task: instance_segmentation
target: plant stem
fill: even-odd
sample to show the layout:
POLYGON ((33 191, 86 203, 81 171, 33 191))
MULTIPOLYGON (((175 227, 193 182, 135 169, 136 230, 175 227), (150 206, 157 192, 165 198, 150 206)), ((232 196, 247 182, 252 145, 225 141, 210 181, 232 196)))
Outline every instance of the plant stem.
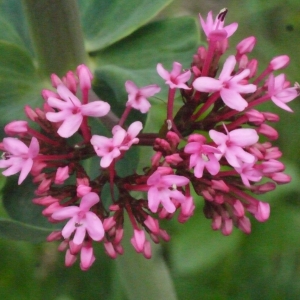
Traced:
POLYGON ((75 69, 77 65, 84 63, 86 59, 83 36, 80 23, 79 11, 76 0, 23 0, 24 5, 35 50, 37 57, 38 67, 41 75, 48 78, 50 74, 55 73, 59 76, 63 75, 69 70, 75 69))

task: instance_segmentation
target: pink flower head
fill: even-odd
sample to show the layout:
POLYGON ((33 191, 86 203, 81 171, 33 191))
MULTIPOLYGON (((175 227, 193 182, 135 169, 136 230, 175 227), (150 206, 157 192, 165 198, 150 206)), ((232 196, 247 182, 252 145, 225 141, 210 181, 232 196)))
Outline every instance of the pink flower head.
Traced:
POLYGON ((172 200, 173 199, 181 203, 186 200, 186 196, 183 195, 182 192, 178 191, 176 187, 181 186, 187 185, 189 183, 189 179, 183 176, 176 175, 172 174, 172 170, 168 168, 159 168, 147 179, 147 185, 149 186, 148 195, 148 204, 149 208, 152 212, 156 213, 159 205, 161 203, 165 210, 169 213, 175 213, 176 208, 172 200), (165 171, 169 172, 167 176, 165 171))
POLYGON ((287 111, 292 112, 292 110, 285 104, 295 99, 298 95, 297 89, 294 87, 286 87, 286 79, 284 74, 281 74, 275 77, 273 74, 270 74, 269 78, 267 82, 268 88, 268 93, 271 98, 272 101, 279 107, 287 111))
POLYGON ((235 67, 236 63, 236 58, 232 55, 226 59, 223 68, 218 79, 213 78, 209 77, 200 77, 196 79, 193 83, 194 88, 199 91, 208 93, 219 92, 222 99, 225 104, 229 107, 238 111, 243 111, 248 105, 247 101, 239 94, 244 94, 251 93, 256 91, 256 85, 252 84, 245 84, 244 81, 246 77, 250 74, 250 70, 246 69, 236 75, 231 75, 235 67))
POLYGON ((204 144, 206 140, 202 135, 194 134, 189 137, 188 142, 184 149, 184 152, 191 154, 189 168, 194 168, 194 176, 200 179, 203 175, 204 168, 206 168, 208 172, 212 175, 216 175, 220 169, 220 165, 217 158, 216 159, 215 153, 222 153, 217 148, 204 144))
POLYGON ((100 164, 101 167, 104 168, 108 167, 112 162, 113 160, 121 155, 121 151, 126 151, 130 148, 132 144, 138 143, 139 139, 136 137, 142 128, 142 122, 136 121, 129 126, 128 131, 124 130, 121 126, 117 125, 112 129, 113 137, 109 138, 105 137, 106 136, 93 135, 91 139, 91 143, 94 147, 95 151, 99 157, 102 157, 100 164))
POLYGON ((160 92, 161 88, 157 85, 151 85, 140 88, 139 88, 131 81, 126 81, 125 83, 125 87, 128 94, 128 100, 126 104, 126 106, 130 106, 138 110, 142 113, 147 113, 151 105, 147 99, 147 98, 151 97, 157 93, 160 92))
POLYGON ((199 15, 201 25, 204 32, 206 36, 209 40, 213 40, 218 41, 225 39, 231 36, 237 29, 238 25, 237 23, 233 23, 224 27, 224 21, 227 10, 224 9, 220 11, 220 12, 215 19, 215 22, 213 19, 212 10, 208 13, 206 21, 204 21, 204 20, 200 14, 199 15))
POLYGON ((109 112, 110 108, 109 104, 103 101, 94 101, 87 104, 82 104, 80 100, 63 84, 59 84, 57 88, 57 92, 61 98, 49 97, 47 103, 52 107, 60 111, 58 112, 46 112, 46 118, 51 122, 62 122, 58 130, 58 134, 62 137, 67 138, 73 135, 79 128, 82 122, 84 116, 97 117, 101 117, 105 115, 109 112))
MULTIPOLYGON (((246 128, 235 129, 230 132, 228 132, 226 127, 224 126, 227 132, 226 134, 213 130, 208 131, 211 138, 218 146, 218 148, 225 157, 230 165, 234 167, 241 167, 243 163, 254 163, 255 159, 255 156, 245 151, 243 148, 254 144, 258 141, 259 137, 257 133, 254 129, 246 128)), ((216 156, 220 156, 217 153, 216 156)))
POLYGON ((0 168, 8 168, 1 173, 5 176, 13 175, 20 172, 18 183, 20 185, 28 175, 32 168, 34 160, 37 156, 39 152, 39 145, 38 141, 34 136, 31 140, 29 147, 19 140, 15 138, 8 137, 3 139, 2 147, 5 152, 4 156, 5 158, 0 160, 0 168))
POLYGON ((181 73, 182 66, 179 62, 174 62, 172 71, 170 72, 164 69, 161 63, 157 64, 157 71, 160 76, 164 79, 166 84, 172 89, 177 88, 186 89, 190 89, 186 84, 186 82, 190 79, 191 75, 191 74, 190 70, 187 71, 183 73, 181 73))
POLYGON ((95 192, 91 192, 83 196, 79 206, 74 206, 64 207, 55 211, 52 215, 52 219, 61 221, 67 219, 71 218, 66 224, 62 230, 62 235, 65 239, 69 239, 73 232, 75 232, 73 240, 74 244, 81 245, 83 242, 87 233, 92 240, 99 241, 104 237, 104 232, 103 225, 101 221, 96 214, 90 211, 91 207, 98 203, 100 200, 99 196, 95 192))

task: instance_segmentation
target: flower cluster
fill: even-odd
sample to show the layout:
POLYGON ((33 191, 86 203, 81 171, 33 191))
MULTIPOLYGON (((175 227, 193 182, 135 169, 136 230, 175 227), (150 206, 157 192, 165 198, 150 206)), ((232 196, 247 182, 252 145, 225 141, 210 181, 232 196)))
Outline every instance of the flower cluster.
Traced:
POLYGON ((23 120, 14 121, 6 125, 5 132, 9 137, 4 138, 0 148, 4 152, 0 164, 0 168, 6 168, 2 175, 9 176, 20 172, 18 184, 22 183, 30 173, 36 185, 34 203, 44 207, 43 214, 52 224, 67 220, 60 230, 53 231, 48 237, 48 241, 61 240, 59 251, 66 251, 65 264, 70 267, 80 255, 80 268, 87 271, 94 262, 93 244, 102 242, 106 252, 112 259, 123 253, 122 243, 125 213, 132 227, 131 243, 135 250, 147 258, 151 257, 150 239, 156 243, 170 240, 168 233, 160 227, 159 219, 170 219, 176 215, 180 223, 186 222, 193 214, 195 208, 194 197, 204 198, 204 215, 212 220, 212 228, 228 236, 235 226, 247 234, 251 232, 250 214, 260 222, 266 221, 270 213, 269 204, 260 201, 254 196, 274 190, 277 184, 287 183, 292 179, 283 172, 286 166, 278 160, 283 153, 271 143, 279 137, 277 131, 268 124, 280 120, 276 114, 255 109, 266 100, 287 111, 292 111, 287 104, 299 95, 298 85, 291 86, 284 74, 275 75, 275 71, 282 69, 288 65, 289 57, 284 55, 273 58, 263 72, 257 76, 258 61, 248 57, 256 43, 255 37, 248 37, 236 45, 236 55, 224 56, 229 45, 228 38, 237 30, 237 23, 224 26, 227 9, 220 12, 214 20, 211 11, 205 20, 200 15, 200 23, 207 38, 208 47, 200 46, 192 60, 190 68, 183 70, 180 62, 174 62, 170 72, 161 64, 157 64, 157 72, 169 88, 165 121, 157 133, 141 133, 143 126, 140 120, 126 125, 127 118, 132 108, 146 114, 151 106, 149 98, 160 92, 160 87, 155 84, 139 88, 132 80, 125 83, 128 98, 124 112, 117 124, 111 130, 111 137, 92 133, 89 118, 106 118, 110 111, 110 104, 101 100, 91 101, 93 76, 87 66, 81 64, 75 72, 69 71, 63 79, 53 74, 51 79, 54 90, 42 90, 43 108, 25 107, 26 116, 41 129, 36 130, 23 120), (153 147, 153 157, 141 174, 134 173, 125 177, 119 176, 116 166, 130 148, 140 145, 153 147), (98 175, 90 174, 83 161, 99 156, 98 175), (182 107, 174 113, 174 105, 177 91, 182 96, 182 107), (110 197, 103 192, 105 184, 110 187, 110 197), (136 191, 141 192, 138 199, 136 191), (223 58, 224 64, 220 67, 223 58))

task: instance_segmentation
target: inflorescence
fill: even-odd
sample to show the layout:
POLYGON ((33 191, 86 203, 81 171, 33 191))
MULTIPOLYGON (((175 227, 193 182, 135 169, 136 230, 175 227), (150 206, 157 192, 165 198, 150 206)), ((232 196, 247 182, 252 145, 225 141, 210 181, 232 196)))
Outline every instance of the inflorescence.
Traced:
POLYGON ((125 83, 128 99, 125 110, 118 123, 113 127, 111 137, 93 134, 87 119, 107 116, 111 106, 103 100, 90 101, 93 75, 85 64, 78 66, 76 72, 69 71, 62 79, 55 75, 50 76, 54 90, 42 90, 43 108, 25 107, 26 117, 40 129, 33 129, 26 121, 18 120, 5 125, 5 132, 9 137, 4 138, 0 146, 4 153, 0 162, 0 168, 6 168, 2 175, 9 176, 20 172, 18 185, 30 174, 36 187, 33 203, 43 206, 43 214, 51 223, 66 222, 62 229, 53 232, 48 236, 47 241, 61 241, 59 251, 66 251, 65 264, 71 267, 79 254, 81 270, 87 270, 94 262, 93 244, 102 241, 107 254, 113 258, 123 253, 122 242, 124 220, 127 215, 133 230, 131 242, 136 251, 148 258, 152 257, 149 238, 156 243, 170 240, 168 233, 159 226, 159 219, 170 219, 176 215, 179 222, 185 222, 192 216, 195 208, 193 197, 201 196, 204 200, 204 215, 212 221, 212 228, 228 236, 235 226, 247 234, 251 232, 249 213, 261 223, 269 219, 270 209, 269 204, 258 200, 254 196, 274 190, 276 185, 290 182, 291 178, 284 173, 285 165, 278 160, 282 155, 279 149, 271 144, 278 138, 278 132, 268 124, 279 121, 278 115, 270 112, 261 112, 256 109, 260 104, 271 100, 277 106, 287 111, 292 111, 287 104, 299 95, 299 85, 291 86, 284 74, 275 75, 274 71, 285 68, 289 62, 289 57, 284 55, 273 58, 263 72, 257 76, 258 60, 247 58, 257 40, 253 35, 241 41, 236 47, 236 54, 226 57, 223 66, 218 67, 228 47, 228 39, 237 29, 238 23, 223 26, 227 10, 223 9, 214 20, 211 11, 205 21, 200 15, 200 23, 207 39, 208 47, 200 46, 193 58, 189 69, 183 70, 180 62, 174 62, 170 72, 161 64, 157 64, 157 71, 169 88, 167 103, 166 120, 157 133, 141 133, 143 125, 140 121, 124 126, 132 108, 146 114, 151 106, 148 99, 161 91, 159 85, 151 85, 139 88, 132 80, 125 83), (123 178, 116 172, 116 166, 130 147, 150 144, 154 151, 151 161, 141 174, 134 173, 123 178), (99 175, 91 178, 82 161, 96 156, 100 158, 99 175), (174 113, 174 102, 179 90, 183 103, 179 110, 174 113), (110 186, 110 201, 101 199, 104 185, 110 186))

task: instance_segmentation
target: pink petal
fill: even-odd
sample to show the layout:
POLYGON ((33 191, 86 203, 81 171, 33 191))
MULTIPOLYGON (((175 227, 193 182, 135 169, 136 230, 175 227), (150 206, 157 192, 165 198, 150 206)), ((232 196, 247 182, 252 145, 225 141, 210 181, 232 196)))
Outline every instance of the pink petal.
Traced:
POLYGON ((72 112, 67 110, 63 110, 59 112, 47 112, 46 115, 47 120, 49 120, 51 122, 60 122, 65 120, 71 113, 72 112))
POLYGON ((250 146, 256 143, 259 139, 259 137, 255 129, 247 128, 242 128, 233 130, 229 133, 230 139, 230 141, 234 143, 236 145, 241 147, 245 147, 250 146))
POLYGON ((236 64, 236 60, 234 55, 232 55, 228 57, 225 62, 222 70, 220 74, 219 79, 220 80, 223 82, 231 78, 231 73, 232 73, 236 64))
POLYGON ((104 236, 104 230, 103 225, 101 221, 95 213, 91 212, 87 212, 86 215, 86 229, 89 235, 93 240, 98 241, 102 240, 102 239, 104 236))
POLYGON ((223 85, 221 81, 213 78, 207 77, 198 77, 193 83, 193 87, 198 91, 210 93, 212 92, 219 91, 222 89, 223 85))
POLYGON ((26 159, 22 165, 22 167, 20 175, 18 181, 19 186, 22 183, 29 173, 30 172, 33 165, 33 160, 30 158, 26 159))
POLYGON ((81 245, 83 242, 86 235, 86 228, 84 224, 79 224, 77 225, 75 224, 76 231, 75 232, 73 240, 74 244, 79 245, 81 245))
POLYGON ((58 210, 53 213, 51 217, 56 220, 63 220, 74 217, 76 215, 77 215, 80 210, 80 208, 76 206, 68 206, 70 207, 65 207, 58 210))
POLYGON ((109 167, 109 166, 112 162, 114 158, 116 158, 121 155, 121 153, 119 149, 115 148, 112 151, 107 154, 103 156, 100 162, 100 166, 103 168, 105 168, 109 167))
POLYGON ((32 158, 35 158, 39 153, 39 144, 38 140, 34 137, 32 137, 29 147, 28 152, 28 156, 32 158))
POLYGON ((128 94, 136 94, 139 90, 137 86, 131 81, 129 80, 125 82, 125 88, 128 94))
POLYGON ((67 138, 71 136, 78 131, 79 128, 82 122, 83 117, 82 114, 78 113, 67 117, 67 119, 65 119, 59 128, 57 132, 61 137, 67 138))
POLYGON ((179 76, 181 72, 182 68, 182 65, 181 64, 177 62, 173 62, 173 66, 172 70, 170 74, 170 77, 174 78, 179 76))
POLYGON ((151 187, 148 191, 148 206, 151 211, 155 213, 156 213, 160 202, 159 199, 159 193, 156 187, 151 187))
POLYGON ((168 186, 172 186, 174 184, 178 186, 183 186, 188 184, 189 183, 189 179, 183 176, 175 175, 166 175, 161 177, 161 182, 167 185, 168 186))
POLYGON ((164 69, 161 63, 158 63, 157 66, 157 72, 163 79, 168 80, 169 80, 170 76, 170 75, 168 71, 164 69))
POLYGON ((67 102, 63 100, 52 97, 50 97, 47 99, 47 103, 53 108, 60 109, 58 110, 63 110, 72 109, 73 106, 74 108, 74 104, 70 102, 67 102))
POLYGON ((62 230, 62 236, 66 239, 68 239, 74 231, 76 229, 75 224, 76 220, 75 218, 71 218, 66 224, 62 230))
POLYGON ((151 97, 156 94, 160 92, 161 88, 157 85, 153 84, 155 85, 151 85, 143 87, 140 90, 140 94, 147 98, 147 97, 151 97))
POLYGON ((134 122, 129 126, 127 131, 128 135, 132 138, 137 136, 139 134, 143 127, 142 123, 140 121, 136 121, 134 122))
POLYGON ((86 211, 86 212, 90 210, 90 208, 100 201, 100 200, 99 196, 95 193, 93 192, 91 192, 83 196, 79 206, 81 211, 86 211))
POLYGON ((223 26, 224 31, 225 29, 227 33, 227 37, 229 37, 236 31, 238 27, 238 23, 234 22, 235 23, 231 23, 231 24, 224 27, 223 26))
POLYGON ((6 151, 16 156, 26 155, 28 152, 28 147, 21 141, 15 138, 8 137, 3 139, 3 144, 5 151, 6 151))
POLYGON ((57 86, 57 91, 60 97, 66 101, 66 102, 71 103, 75 106, 78 107, 82 106, 81 105, 81 102, 66 86, 62 84, 61 84, 57 86))
POLYGON ((82 115, 86 116, 97 117, 101 117, 105 115, 109 112, 110 108, 110 106, 107 102, 101 101, 94 101, 87 104, 81 106, 81 111, 82 115))
POLYGON ((221 88, 220 94, 222 99, 227 106, 235 110, 239 111, 243 111, 248 105, 247 101, 243 98, 241 96, 239 93, 233 90, 224 88, 222 90, 221 88))

